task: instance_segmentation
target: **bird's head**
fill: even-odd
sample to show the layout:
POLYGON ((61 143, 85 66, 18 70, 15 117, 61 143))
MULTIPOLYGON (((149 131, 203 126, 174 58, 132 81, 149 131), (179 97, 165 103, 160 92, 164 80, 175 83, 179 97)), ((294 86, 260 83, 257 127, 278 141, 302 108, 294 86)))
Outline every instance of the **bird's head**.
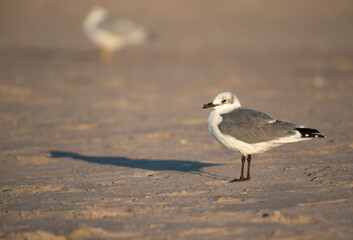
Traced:
POLYGON ((216 96, 212 102, 208 103, 203 105, 202 109, 213 108, 217 111, 219 111, 221 112, 229 110, 230 111, 237 108, 241 107, 240 103, 235 95, 236 94, 234 94, 230 92, 222 92, 216 96))

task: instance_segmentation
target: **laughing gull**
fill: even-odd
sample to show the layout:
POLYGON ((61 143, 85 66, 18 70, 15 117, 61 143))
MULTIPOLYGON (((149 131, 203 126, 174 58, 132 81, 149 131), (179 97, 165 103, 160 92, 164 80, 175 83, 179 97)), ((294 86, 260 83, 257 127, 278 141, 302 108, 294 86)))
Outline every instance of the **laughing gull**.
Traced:
POLYGON ((250 180, 250 174, 251 154, 261 153, 280 145, 287 143, 302 141, 320 137, 325 138, 317 129, 306 128, 302 125, 276 120, 261 112, 241 107, 240 103, 235 95, 230 92, 224 92, 217 95, 212 102, 203 105, 202 109, 212 108, 214 109, 210 114, 208 118, 207 125, 209 130, 215 139, 222 145, 227 148, 242 153, 241 163, 242 162, 240 178, 232 180, 231 182, 238 181, 243 181, 250 180), (244 178, 244 165, 246 157, 248 165, 246 178, 244 178))
POLYGON ((144 43, 151 35, 150 31, 146 28, 136 23, 131 20, 121 16, 111 14, 105 8, 98 6, 94 6, 91 10, 86 17, 83 24, 83 30, 93 43, 97 45, 101 50, 101 59, 106 60, 110 60, 113 56, 114 52, 123 48, 129 45, 136 45, 144 43))

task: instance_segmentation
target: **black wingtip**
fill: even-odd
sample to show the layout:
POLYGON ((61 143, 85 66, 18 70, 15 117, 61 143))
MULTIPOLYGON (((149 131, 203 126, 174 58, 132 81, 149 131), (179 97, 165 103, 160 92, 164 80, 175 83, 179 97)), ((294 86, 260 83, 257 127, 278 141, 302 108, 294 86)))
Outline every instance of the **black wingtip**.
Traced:
POLYGON ((303 138, 326 138, 326 136, 322 135, 317 129, 305 128, 296 128, 295 130, 299 131, 301 134, 303 138))

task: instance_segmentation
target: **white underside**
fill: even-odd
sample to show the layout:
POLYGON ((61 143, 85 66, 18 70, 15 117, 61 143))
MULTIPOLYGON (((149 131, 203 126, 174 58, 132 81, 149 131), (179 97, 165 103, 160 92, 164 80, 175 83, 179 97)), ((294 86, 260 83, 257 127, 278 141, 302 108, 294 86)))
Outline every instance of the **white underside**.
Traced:
POLYGON ((213 110, 209 116, 207 122, 208 128, 211 133, 220 144, 229 149, 239 152, 244 155, 259 153, 264 152, 270 149, 281 145, 287 143, 297 142, 299 141, 310 140, 310 138, 301 138, 301 135, 299 131, 296 132, 298 133, 289 137, 281 138, 269 141, 250 144, 236 139, 230 135, 226 135, 221 133, 218 126, 222 122, 222 118, 219 111, 213 110))
POLYGON ((99 46, 101 47, 99 48, 107 49, 113 51, 123 48, 126 44, 127 46, 127 42, 123 37, 115 35, 104 30, 96 29, 94 30, 96 31, 91 31, 93 32, 89 35, 92 41, 93 42, 99 46))

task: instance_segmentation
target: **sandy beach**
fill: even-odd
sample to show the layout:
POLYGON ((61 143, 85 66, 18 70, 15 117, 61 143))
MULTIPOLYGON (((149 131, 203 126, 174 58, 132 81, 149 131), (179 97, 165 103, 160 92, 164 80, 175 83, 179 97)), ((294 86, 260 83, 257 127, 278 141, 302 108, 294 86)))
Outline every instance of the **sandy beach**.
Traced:
POLYGON ((58 240, 87 239, 293 239, 352 239, 353 229, 353 20, 351 1, 229 1, 161 1, 98 1, 101 5, 113 12, 130 18, 152 30, 157 37, 143 45, 127 47, 116 53, 110 62, 101 61, 99 49, 88 40, 82 30, 83 19, 96 0, 67 2, 34 0, 30 1, 4 1, 0 11, 0 239, 58 240), (328 138, 285 145, 253 156, 251 181, 229 183, 240 175, 241 155, 224 148, 211 136, 206 125, 209 110, 201 110, 202 105, 209 102, 221 91, 233 91, 243 106, 264 112, 275 118, 319 129, 328 138))

